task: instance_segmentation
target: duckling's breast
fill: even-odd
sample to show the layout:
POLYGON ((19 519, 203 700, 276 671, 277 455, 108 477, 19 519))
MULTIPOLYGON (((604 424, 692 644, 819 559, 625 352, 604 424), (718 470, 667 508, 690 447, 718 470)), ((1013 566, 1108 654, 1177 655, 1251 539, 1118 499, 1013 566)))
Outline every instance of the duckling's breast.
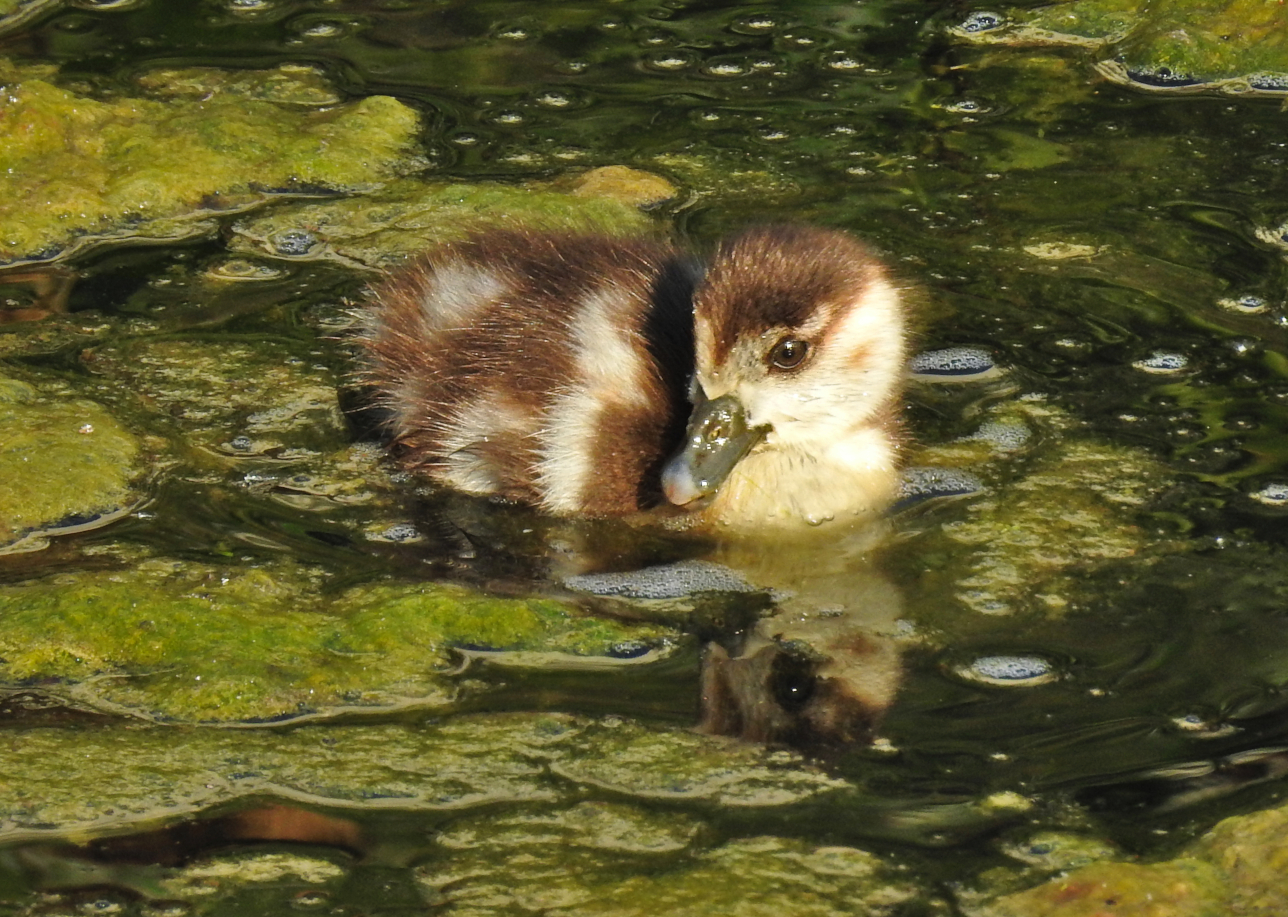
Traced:
POLYGON ((493 231, 432 250, 372 289, 361 342, 366 358, 364 375, 388 413, 391 438, 406 465, 458 490, 535 504, 554 514, 618 515, 644 509, 660 501, 659 467, 681 438, 687 409, 686 389, 693 362, 691 295, 698 271, 691 262, 667 247, 647 241, 493 231))

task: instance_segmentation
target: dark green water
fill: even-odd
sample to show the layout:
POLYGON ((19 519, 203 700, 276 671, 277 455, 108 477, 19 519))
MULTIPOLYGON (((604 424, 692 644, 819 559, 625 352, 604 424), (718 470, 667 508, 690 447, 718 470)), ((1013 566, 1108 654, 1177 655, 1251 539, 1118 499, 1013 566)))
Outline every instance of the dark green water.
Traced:
MULTIPOLYGON (((929 452, 998 419, 1021 417, 1029 439, 971 465, 988 486, 980 495, 908 509, 870 562, 900 601, 899 619, 917 636, 902 645, 900 689, 878 732, 898 753, 849 746, 821 751, 820 768, 864 790, 848 808, 805 802, 781 810, 668 800, 656 811, 692 819, 709 840, 769 835, 866 847, 907 866, 926 891, 907 911, 942 913, 943 887, 1004 861, 995 840, 1049 827, 1079 831, 1145 854, 1165 851, 1222 816, 1279 799, 1277 756, 1288 742, 1285 514, 1275 488, 1288 484, 1288 268, 1275 236, 1288 214, 1284 117, 1279 100, 1153 95, 1097 81, 1086 52, 967 47, 944 32, 967 11, 951 4, 636 2, 150 3, 59 7, 0 39, 0 54, 53 64, 88 91, 111 92, 151 66, 265 67, 292 61, 320 66, 347 96, 390 94, 422 111, 430 173, 458 181, 531 179, 616 163, 670 175, 686 192, 664 215, 697 248, 754 219, 799 220, 846 228, 874 242, 925 296, 918 350, 970 345, 990 352, 1005 372, 992 382, 912 388, 911 433, 929 452), (992 656, 1042 659, 1058 677, 1036 686, 991 687, 960 673, 992 656), (1034 801, 1026 814, 980 814, 979 800, 1014 792, 1034 801), (1184 358, 1180 372, 1154 374, 1134 365, 1160 352, 1184 358)), ((354 544, 346 533, 364 509, 311 509, 191 475, 162 481, 145 513, 81 538, 80 545, 132 543, 200 562, 291 556, 347 584, 385 573, 511 583, 533 575, 526 548, 499 537, 495 552, 460 560, 447 540, 379 550, 354 544)), ((187 278, 225 251, 224 241, 99 252, 81 258, 69 308, 216 342, 271 337, 342 376, 348 353, 327 334, 340 300, 357 295, 367 277, 337 266, 288 263, 283 278, 222 300, 194 299, 157 278, 187 278)), ((462 712, 553 711, 685 727, 696 719, 699 652, 694 645, 662 662, 620 674, 487 670, 462 712)), ((499 807, 430 814, 392 807, 334 811, 363 825, 368 845, 331 903, 338 913, 409 913, 424 907, 407 876, 428 859, 433 833, 499 807)), ((193 819, 158 820, 158 838, 101 844, 104 861, 172 861, 223 845, 222 807, 193 819)), ((46 707, 40 692, 9 707, 7 730, 98 722, 103 714, 46 707)), ((6 581, 85 568, 85 556, 63 547, 8 562, 6 581)), ((130 909, 140 880, 98 877, 57 907, 100 901, 130 909)), ((29 864, 10 868, 13 913, 40 912, 26 895, 60 884, 29 864)), ((39 371, 82 373, 75 347, 14 358, 39 371)), ((280 890, 219 905, 234 914, 281 906, 280 890)), ((419 716, 354 716, 344 724, 421 723, 419 716)), ((701 636, 736 629, 733 613, 701 636)))

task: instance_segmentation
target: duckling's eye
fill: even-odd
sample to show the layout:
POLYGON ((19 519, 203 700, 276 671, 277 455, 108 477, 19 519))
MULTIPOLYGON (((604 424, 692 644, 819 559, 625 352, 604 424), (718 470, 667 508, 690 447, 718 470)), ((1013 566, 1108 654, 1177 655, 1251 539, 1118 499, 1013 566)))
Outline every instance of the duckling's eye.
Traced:
POLYGON ((800 339, 787 337, 779 341, 770 352, 769 359, 772 368, 780 370, 791 370, 800 366, 808 354, 809 346, 806 341, 800 339))

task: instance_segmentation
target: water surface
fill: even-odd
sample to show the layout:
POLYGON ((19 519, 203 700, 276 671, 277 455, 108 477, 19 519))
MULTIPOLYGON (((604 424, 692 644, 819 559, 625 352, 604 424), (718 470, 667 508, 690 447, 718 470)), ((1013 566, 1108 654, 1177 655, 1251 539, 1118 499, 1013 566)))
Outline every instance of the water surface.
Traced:
MULTIPOLYGON (((1279 99, 1148 93, 1101 80, 1086 50, 977 47, 949 34, 966 10, 918 3, 73 3, 55 6, 0 38, 13 61, 56 63, 60 81, 90 95, 118 93, 155 66, 270 67, 289 61, 317 66, 345 99, 390 94, 422 114, 424 176, 449 182, 533 181, 609 164, 661 173, 682 189, 654 218, 698 249, 753 219, 803 220, 849 229, 877 245, 923 300, 916 349, 976 348, 999 368, 987 379, 914 382, 908 400, 914 464, 969 474, 972 493, 924 501, 893 515, 879 540, 787 560, 774 573, 820 605, 842 595, 849 623, 882 645, 866 663, 890 684, 875 743, 804 744, 806 758, 733 746, 724 768, 780 768, 782 805, 703 788, 689 774, 664 787, 669 758, 627 767, 650 734, 683 745, 698 714, 699 656, 707 641, 733 643, 774 606, 762 595, 726 595, 681 618, 664 658, 625 667, 501 666, 478 660, 459 677, 465 693, 440 710, 356 709, 324 723, 226 731, 191 726, 194 763, 244 755, 275 790, 149 812, 141 821, 90 818, 100 871, 75 878, 82 835, 14 836, 4 859, 6 897, 23 913, 40 890, 72 889, 58 902, 138 910, 159 899, 232 913, 258 899, 390 912, 434 906, 504 912, 519 905, 479 879, 512 867, 522 888, 543 888, 541 868, 515 865, 525 849, 555 873, 582 869, 621 889, 645 873, 754 875, 754 864, 828 845, 874 852, 915 887, 890 905, 911 914, 954 901, 991 865, 1021 871, 1007 847, 1048 829, 1128 852, 1160 856, 1221 817, 1278 799, 1284 699, 1288 644, 1283 628, 1286 380, 1283 114, 1279 99), (386 744, 480 777, 457 760, 519 748, 507 788, 395 791, 338 774, 334 794, 284 771, 274 740, 386 744), (265 837, 288 855, 303 850, 320 870, 200 905, 121 863, 175 863, 265 837), (303 807, 277 834, 246 813, 284 802, 303 807), (579 730, 592 738, 546 759, 536 749, 579 730), (545 831, 577 852, 557 856, 531 839, 545 831), (551 769, 529 785, 518 776, 540 759, 551 769)), ((236 572, 262 568, 308 612, 336 600, 347 622, 372 582, 452 580, 504 596, 553 590, 549 544, 608 543, 614 569, 679 560, 707 549, 547 525, 522 513, 442 498, 395 479, 378 506, 351 501, 303 454, 332 454, 364 432, 316 404, 277 452, 237 465, 256 443, 253 389, 215 437, 153 474, 147 506, 108 527, 60 537, 46 551, 5 558, 5 582, 47 581, 159 556, 236 572), (358 539, 355 530, 401 520, 416 538, 358 539)), ((244 345, 247 377, 286 354, 319 391, 343 386, 351 355, 334 333, 370 275, 349 263, 252 257, 269 274, 217 295, 200 278, 227 262, 239 236, 229 216, 221 232, 181 244, 98 248, 76 257, 68 309, 88 329, 64 344, 25 337, 5 358, 27 377, 76 385, 129 415, 124 392, 143 390, 185 437, 198 396, 146 369, 167 346, 184 363, 244 345)), ((83 729, 88 748, 135 727, 129 704, 75 703, 50 680, 14 684, 4 726, 18 744, 83 729)), ((746 571, 764 563, 729 552, 714 557, 746 571)))

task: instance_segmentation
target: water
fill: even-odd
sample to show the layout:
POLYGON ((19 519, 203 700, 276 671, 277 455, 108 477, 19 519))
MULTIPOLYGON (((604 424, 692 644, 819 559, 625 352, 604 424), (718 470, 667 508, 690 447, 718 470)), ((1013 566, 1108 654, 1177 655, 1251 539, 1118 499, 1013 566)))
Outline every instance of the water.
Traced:
MULTIPOLYGON (((440 728, 463 730, 423 753, 448 758, 496 713, 585 716, 596 737, 530 785, 517 776, 543 753, 529 736, 505 790, 440 789, 444 803, 335 781, 365 804, 285 776, 271 751, 227 749, 191 726, 195 760, 241 754, 268 776, 262 794, 201 801, 89 828, 101 864, 86 879, 68 836, 14 837, 3 854, 7 900, 64 888, 67 906, 140 909, 133 896, 231 912, 272 902, 398 911, 452 899, 437 871, 486 875, 525 847, 505 832, 551 832, 580 851, 549 868, 588 868, 627 884, 640 874, 694 868, 680 851, 728 851, 751 838, 863 847, 907 869, 920 885, 904 909, 933 908, 941 881, 972 884, 1042 830, 1080 834, 1121 850, 1160 855, 1222 816, 1277 799, 1288 645, 1283 635, 1285 439, 1288 405, 1285 311, 1283 112, 1275 99, 1153 95, 1093 80, 1089 53, 972 47, 946 35, 962 11, 916 3, 140 3, 59 5, 0 38, 13 60, 50 62, 87 94, 113 94, 148 67, 317 65, 346 97, 391 94, 421 111, 429 175, 463 181, 532 179, 616 163, 669 175, 684 191, 662 214, 698 248, 752 219, 798 219, 847 228, 878 245, 923 298, 916 348, 991 359, 997 371, 943 380, 923 371, 908 395, 919 480, 957 483, 900 510, 881 539, 805 560, 715 556, 793 588, 702 602, 684 612, 688 639, 663 659, 609 667, 511 666, 483 645, 450 712, 344 710, 334 723, 283 730, 281 735, 351 743, 349 729, 385 730, 389 748, 440 728), (684 728, 699 720, 700 646, 772 631, 805 655, 785 653, 768 684, 779 700, 803 709, 808 650, 861 634, 874 743, 798 741, 817 763, 785 758, 776 767, 851 786, 832 804, 804 793, 781 806, 741 804, 677 775, 675 787, 636 787, 604 761, 629 753, 632 728, 684 728), (289 871, 207 905, 156 887, 153 870, 260 839, 338 870, 307 879, 289 871), (862 613, 794 618, 790 595, 862 606, 862 613), (264 802, 303 804, 269 830, 264 802), (648 840, 627 853, 606 840, 634 833, 648 840)), ((4 561, 6 583, 106 569, 133 551, 213 566, 296 562, 316 572, 302 614, 379 577, 462 581, 504 594, 550 586, 593 543, 621 569, 685 561, 707 550, 617 531, 552 525, 528 515, 423 494, 408 480, 372 497, 318 457, 355 434, 315 405, 290 434, 255 434, 250 394, 241 413, 149 484, 150 501, 127 519, 4 561)), ((22 371, 75 380, 121 410, 155 339, 203 349, 269 343, 300 364, 320 391, 343 382, 349 354, 333 336, 369 274, 325 261, 229 262, 227 234, 199 242, 95 250, 77 258, 68 307, 83 330, 5 351, 22 371), (210 272, 265 278, 212 288, 210 272)), ((3 724, 16 743, 68 728, 97 741, 132 720, 38 683, 14 686, 3 724)), ((152 393, 183 431, 199 398, 151 381, 152 393)), ((515 867, 515 887, 541 888, 540 874, 515 867)))

